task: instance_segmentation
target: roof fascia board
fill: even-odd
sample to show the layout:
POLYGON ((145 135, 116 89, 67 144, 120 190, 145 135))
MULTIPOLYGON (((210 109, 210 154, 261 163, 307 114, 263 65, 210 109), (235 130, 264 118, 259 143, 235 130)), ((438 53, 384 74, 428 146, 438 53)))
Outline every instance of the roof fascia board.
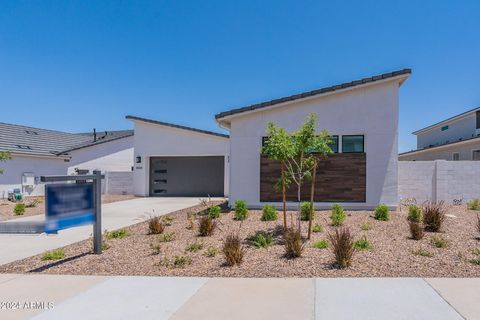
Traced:
POLYGON ((433 150, 437 150, 453 146, 467 144, 472 142, 476 142, 480 137, 475 137, 467 140, 458 141, 433 147, 415 150, 402 153, 399 154, 399 156, 415 154, 419 153, 426 152, 433 150))
POLYGON ((412 132, 412 134, 416 135, 427 132, 447 124, 456 122, 465 118, 475 113, 475 112, 480 110, 480 108, 476 108, 471 110, 470 110, 453 117, 447 119, 432 125, 416 131, 412 132))
POLYGON ((48 158, 60 160, 67 159, 71 159, 71 157, 66 155, 55 155, 41 154, 29 153, 25 153, 13 151, 6 151, 9 152, 12 156, 13 157, 18 156, 27 157, 31 157, 48 158))

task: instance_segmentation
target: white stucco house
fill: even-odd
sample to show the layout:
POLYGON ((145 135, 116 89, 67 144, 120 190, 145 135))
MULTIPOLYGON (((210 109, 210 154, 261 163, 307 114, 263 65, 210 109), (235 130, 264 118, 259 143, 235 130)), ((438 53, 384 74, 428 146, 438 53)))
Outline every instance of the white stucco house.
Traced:
POLYGON ((8 151, 11 155, 12 159, 5 162, 0 162, 0 166, 4 171, 0 176, 0 197, 7 197, 9 191, 19 188, 24 195, 43 195, 44 187, 39 178, 43 175, 62 175, 75 173, 75 169, 110 171, 131 171, 133 164, 133 130, 128 130, 88 133, 70 133, 4 123, 0 123, 0 151, 8 151))
POLYGON ((158 197, 179 196, 218 197, 229 196, 229 142, 228 135, 164 122, 133 116, 127 116, 134 124, 134 194, 138 196, 154 196, 158 197))
MULTIPOLYGON (((332 203, 339 202, 347 208, 356 209, 370 209, 381 203, 396 208, 398 201, 398 130, 399 88, 411 74, 410 68, 379 75, 236 109, 217 114, 216 119, 220 126, 230 131, 230 176, 229 199, 231 204, 240 199, 245 200, 250 208, 257 208, 267 204, 281 206, 281 194, 273 192, 273 185, 278 179, 278 165, 260 155, 262 142, 268 122, 274 122, 290 131, 298 128, 305 120, 310 113, 315 113, 319 118, 318 130, 329 130, 335 143, 332 148, 337 152, 320 163, 317 176, 317 187, 315 199, 317 208, 330 207, 332 203)), ((294 190, 288 190, 288 207, 296 207, 294 190)), ((307 200, 309 196, 308 187, 304 187, 305 192, 302 196, 307 200)))

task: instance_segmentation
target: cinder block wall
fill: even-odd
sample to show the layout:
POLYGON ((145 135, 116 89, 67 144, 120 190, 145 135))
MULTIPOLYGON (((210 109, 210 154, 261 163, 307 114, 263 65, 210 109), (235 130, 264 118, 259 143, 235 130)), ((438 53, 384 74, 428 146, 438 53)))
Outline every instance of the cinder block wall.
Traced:
POLYGON ((400 202, 414 198, 419 203, 428 200, 438 201, 443 200, 448 204, 452 204, 454 200, 462 199, 464 203, 474 198, 480 198, 480 161, 454 161, 436 160, 434 161, 400 161, 398 169, 398 189, 400 202))
POLYGON ((119 172, 111 171, 105 172, 105 176, 103 192, 107 194, 133 194, 133 172, 117 171, 119 172))

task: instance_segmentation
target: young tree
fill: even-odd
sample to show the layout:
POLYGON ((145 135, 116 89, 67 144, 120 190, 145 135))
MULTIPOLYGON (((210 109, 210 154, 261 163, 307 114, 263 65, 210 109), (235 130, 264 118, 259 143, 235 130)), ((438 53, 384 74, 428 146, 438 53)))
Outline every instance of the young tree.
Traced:
MULTIPOLYGON (((0 162, 3 162, 11 159, 11 156, 9 152, 5 151, 0 151, 0 162)), ((3 174, 4 170, 0 168, 0 174, 3 174)))

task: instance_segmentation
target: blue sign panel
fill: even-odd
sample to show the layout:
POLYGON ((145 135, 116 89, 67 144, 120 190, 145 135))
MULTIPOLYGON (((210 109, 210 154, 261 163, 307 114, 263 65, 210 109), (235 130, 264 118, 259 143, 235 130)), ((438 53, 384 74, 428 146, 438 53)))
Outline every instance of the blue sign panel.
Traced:
POLYGON ((94 213, 94 195, 92 183, 77 184, 69 183, 64 183, 60 184, 49 184, 45 186, 45 200, 46 210, 45 233, 55 233, 59 230, 77 226, 89 224, 93 223, 95 218, 94 213))

